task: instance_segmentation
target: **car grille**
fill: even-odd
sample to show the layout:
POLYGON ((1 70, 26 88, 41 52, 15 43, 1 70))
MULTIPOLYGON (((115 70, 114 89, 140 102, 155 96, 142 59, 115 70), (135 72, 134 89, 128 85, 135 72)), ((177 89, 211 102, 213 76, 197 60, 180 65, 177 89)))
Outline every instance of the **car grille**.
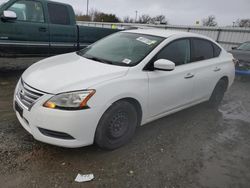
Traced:
POLYGON ((16 96, 17 94, 17 97, 24 107, 28 110, 30 110, 33 105, 40 97, 44 95, 42 92, 35 89, 31 87, 26 84, 21 80, 21 84, 20 82, 19 86, 16 96))

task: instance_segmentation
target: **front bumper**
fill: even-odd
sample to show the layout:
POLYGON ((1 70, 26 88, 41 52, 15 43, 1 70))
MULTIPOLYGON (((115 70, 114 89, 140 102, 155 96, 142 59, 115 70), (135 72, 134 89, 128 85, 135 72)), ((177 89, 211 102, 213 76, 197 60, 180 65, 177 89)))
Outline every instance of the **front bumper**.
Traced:
POLYGON ((83 110, 73 111, 67 111, 54 109, 50 109, 43 107, 44 102, 45 102, 53 96, 48 94, 47 94, 38 99, 35 103, 30 110, 24 108, 21 102, 18 98, 15 91, 14 102, 14 108, 18 119, 22 126, 37 140, 46 143, 59 146, 64 147, 72 148, 81 147, 93 144, 94 140, 95 132, 97 126, 100 118, 102 114, 100 109, 96 108, 92 108, 83 110), (22 108, 22 114, 17 111, 15 107, 15 103, 22 108), (51 134, 46 134, 45 130, 49 131, 46 133, 53 133, 51 134), (63 137, 66 135, 69 137, 63 137))

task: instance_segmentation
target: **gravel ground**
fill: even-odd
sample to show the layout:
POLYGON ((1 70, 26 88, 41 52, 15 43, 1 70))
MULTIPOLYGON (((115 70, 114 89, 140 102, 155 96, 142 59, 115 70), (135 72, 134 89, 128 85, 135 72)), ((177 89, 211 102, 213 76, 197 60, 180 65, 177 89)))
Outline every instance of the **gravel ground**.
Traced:
POLYGON ((177 113, 161 119, 139 128, 131 143, 117 150, 109 152, 101 150, 94 146, 76 149, 68 149, 51 146, 35 141, 19 124, 12 109, 12 97, 14 88, 20 73, 0 73, 0 160, 0 187, 91 187, 139 187, 196 188, 246 188, 250 187, 250 84, 250 80, 236 81, 227 93, 219 110, 210 110, 203 104, 177 113), (75 183, 74 179, 78 173, 86 174, 92 173, 96 176, 92 182, 84 183, 75 183))
POLYGON ((7 72, 12 71, 23 70, 27 68, 33 64, 43 59, 43 57, 24 58, 6 58, 0 57, 0 75, 2 71, 3 72, 7 72))

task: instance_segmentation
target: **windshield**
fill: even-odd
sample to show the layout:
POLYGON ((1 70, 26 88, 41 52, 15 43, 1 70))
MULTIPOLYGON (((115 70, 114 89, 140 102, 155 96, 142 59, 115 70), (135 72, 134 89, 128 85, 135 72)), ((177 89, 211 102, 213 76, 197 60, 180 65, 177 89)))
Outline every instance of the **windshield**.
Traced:
POLYGON ((239 50, 250 51, 250 42, 245 42, 247 43, 244 43, 237 48, 239 50))
POLYGON ((86 48, 78 52, 78 54, 86 58, 102 62, 116 65, 127 66, 132 66, 137 64, 143 59, 159 44, 164 40, 164 38, 155 36, 140 34, 132 33, 120 32, 115 34, 114 34, 105 38, 86 48))

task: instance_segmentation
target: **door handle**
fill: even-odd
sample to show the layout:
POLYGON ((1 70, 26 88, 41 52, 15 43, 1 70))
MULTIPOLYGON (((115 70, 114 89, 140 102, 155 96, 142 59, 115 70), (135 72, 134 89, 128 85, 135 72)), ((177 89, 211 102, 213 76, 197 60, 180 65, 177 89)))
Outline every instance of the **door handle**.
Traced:
POLYGON ((39 30, 39 32, 46 32, 48 30, 44 27, 40 27, 39 30))
POLYGON ((217 67, 214 69, 214 72, 217 72, 221 70, 221 68, 217 67))
POLYGON ((194 74, 190 73, 188 73, 187 75, 186 73, 185 79, 189 79, 194 77, 194 74))

